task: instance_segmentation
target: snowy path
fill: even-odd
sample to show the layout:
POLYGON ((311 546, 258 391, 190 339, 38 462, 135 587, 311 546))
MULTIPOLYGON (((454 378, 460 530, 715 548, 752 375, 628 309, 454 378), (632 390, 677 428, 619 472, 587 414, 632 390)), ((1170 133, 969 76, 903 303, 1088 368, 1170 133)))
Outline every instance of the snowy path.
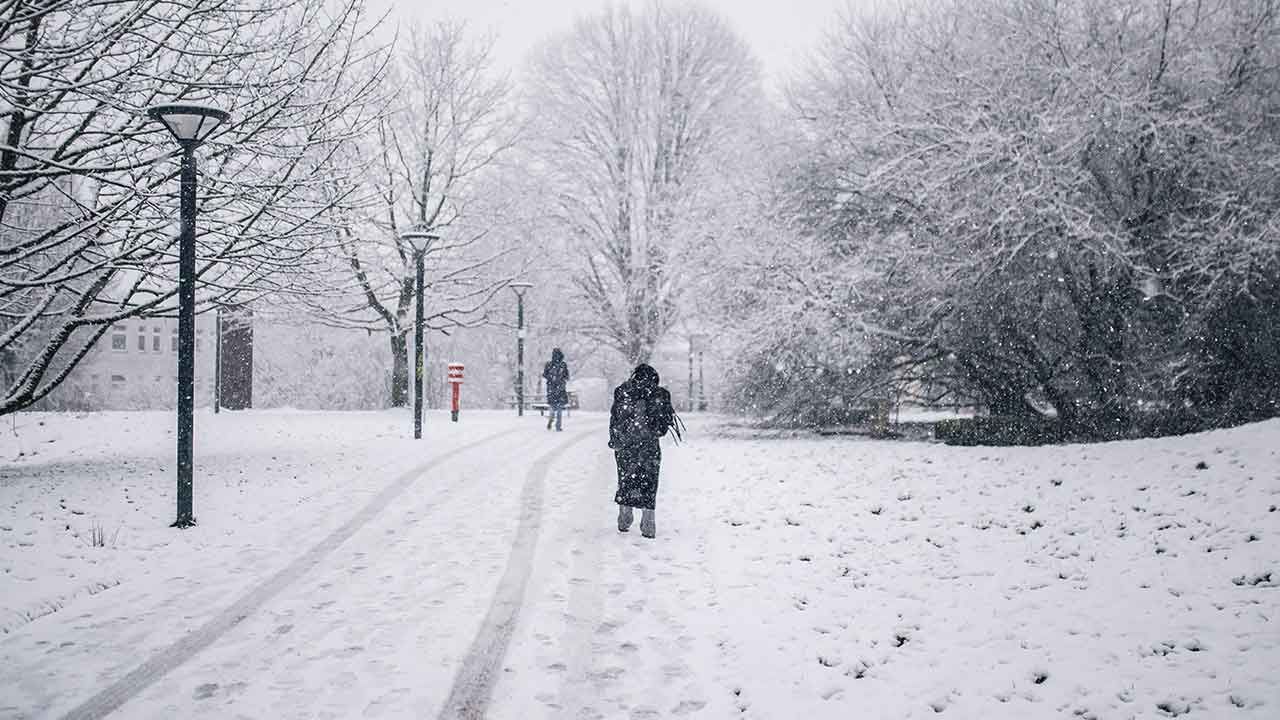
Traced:
POLYGON ((276 548, 296 559, 266 579, 259 579, 232 602, 202 591, 199 583, 177 584, 166 597, 140 587, 74 604, 83 615, 36 622, 5 639, 2 654, 6 667, 0 716, 23 707, 14 717, 101 717, 119 706, 119 717, 259 717, 435 716, 457 671, 497 659, 464 658, 495 593, 521 594, 496 582, 510 555, 513 568, 528 567, 527 541, 536 541, 536 496, 549 461, 586 436, 580 432, 553 436, 563 444, 558 452, 549 436, 527 426, 460 447, 387 483, 375 497, 346 510, 347 521, 311 547, 276 548), (158 637, 182 638, 168 647, 156 647, 158 637), (56 690, 81 687, 79 698, 56 690), (86 700, 84 690, 109 687, 86 700), (193 626, 191 621, 212 614, 212 618, 193 626), (146 653, 129 652, 137 641, 146 653))
POLYGON ((614 527, 616 508, 612 503, 615 470, 611 451, 599 449, 588 467, 567 468, 550 482, 546 526, 523 617, 488 717, 496 719, 559 718, 664 718, 700 714, 704 717, 728 717, 732 699, 720 692, 720 630, 697 620, 718 615, 720 604, 707 561, 713 527, 704 520, 717 509, 699 486, 702 473, 688 445, 665 450, 656 540, 643 539, 636 528, 621 536, 614 527))
POLYGON ((487 443, 436 472, 447 478, 448 488, 410 497, 356 534, 322 571, 305 577, 290 592, 205 653, 124 708, 126 716, 223 717, 236 713, 284 718, 339 717, 434 717, 459 667, 463 667, 472 638, 484 633, 485 607, 503 588, 498 578, 512 550, 511 528, 520 517, 520 487, 527 460, 545 451, 546 437, 526 431, 520 436, 487 443))
MULTIPOLYGON (((487 438, 439 456, 434 461, 406 473, 392 483, 349 520, 297 559, 262 583, 214 618, 193 632, 185 636, 70 712, 64 717, 79 719, 104 717, 143 691, 155 681, 177 668, 226 634, 306 573, 312 570, 354 534, 363 529, 415 482, 428 472, 440 470, 439 466, 458 454, 493 443, 496 438, 487 438)), ((447 496, 455 488, 447 487, 438 492, 447 496)), ((217 687, 215 683, 201 686, 208 692, 217 687)), ((357 553, 356 558, 362 558, 364 553, 357 553)))
POLYGON ((493 596, 493 600, 468 654, 463 661, 441 715, 445 720, 485 718, 489 700, 522 606, 541 527, 546 478, 551 464, 576 444, 601 433, 594 429, 577 435, 537 461, 529 472, 521 493, 519 509, 520 520, 506 569, 493 596))

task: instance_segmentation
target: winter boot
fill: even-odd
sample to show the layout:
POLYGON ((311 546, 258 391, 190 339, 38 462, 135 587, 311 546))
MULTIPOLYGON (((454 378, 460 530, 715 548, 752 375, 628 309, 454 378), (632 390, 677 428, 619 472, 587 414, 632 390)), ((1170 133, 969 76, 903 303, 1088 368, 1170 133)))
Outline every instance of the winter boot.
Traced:
POLYGON ((547 429, 549 432, 552 428, 552 424, 554 419, 554 414, 549 414, 547 422, 547 429))
POLYGON ((630 506, 620 505, 618 520, 618 528, 619 532, 627 532, 633 521, 633 511, 630 506))
POLYGON ((643 537, 653 539, 656 535, 655 511, 651 509, 643 509, 640 526, 643 537))

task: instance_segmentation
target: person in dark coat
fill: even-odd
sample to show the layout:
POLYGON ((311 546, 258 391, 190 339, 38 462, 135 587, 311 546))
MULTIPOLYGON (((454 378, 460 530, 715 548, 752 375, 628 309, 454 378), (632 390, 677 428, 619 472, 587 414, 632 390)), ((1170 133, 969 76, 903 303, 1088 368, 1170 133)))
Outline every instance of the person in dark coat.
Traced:
POLYGON ((660 378, 656 370, 647 364, 639 364, 629 379, 615 389, 611 414, 609 447, 615 451, 618 474, 618 487, 614 501, 619 505, 618 530, 627 533, 633 520, 633 508, 642 508, 641 531, 645 538, 654 538, 656 533, 655 504, 661 460, 660 439, 676 421, 669 392, 659 384, 660 378))
POLYGON ((545 364, 542 375, 545 381, 546 393, 546 400, 549 407, 547 429, 551 430, 553 423, 556 431, 562 431, 562 414, 564 409, 568 404, 567 384, 570 374, 563 352, 558 348, 553 348, 551 360, 545 364))

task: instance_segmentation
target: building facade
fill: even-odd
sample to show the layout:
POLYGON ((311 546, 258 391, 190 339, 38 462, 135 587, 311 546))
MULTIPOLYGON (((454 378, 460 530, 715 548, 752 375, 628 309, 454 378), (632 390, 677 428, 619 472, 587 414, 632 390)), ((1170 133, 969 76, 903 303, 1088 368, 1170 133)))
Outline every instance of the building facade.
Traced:
MULTIPOLYGON (((176 318, 138 318, 118 323, 111 328, 44 404, 51 409, 90 410, 123 410, 164 409, 176 407, 178 340, 176 318)), ((196 318, 195 405, 199 407, 212 405, 214 392, 215 339, 213 314, 204 314, 196 318)))

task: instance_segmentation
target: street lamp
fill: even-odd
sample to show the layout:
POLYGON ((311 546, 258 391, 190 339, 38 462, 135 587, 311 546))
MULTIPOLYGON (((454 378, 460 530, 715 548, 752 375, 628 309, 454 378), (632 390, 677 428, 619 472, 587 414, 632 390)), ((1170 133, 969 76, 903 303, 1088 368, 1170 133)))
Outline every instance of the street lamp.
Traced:
POLYGON ((706 409, 705 390, 703 379, 703 361, 704 349, 708 336, 703 333, 694 333, 689 336, 689 355, 688 359, 689 373, 688 377, 689 397, 689 411, 697 410, 701 411, 706 409), (695 390, 694 367, 695 353, 698 361, 696 403, 695 405, 695 390))
POLYGON ((413 250, 416 276, 414 342, 414 365, 415 371, 414 394, 414 439, 422 439, 422 413, 424 366, 423 334, 424 330, 424 263, 425 253, 432 243, 439 239, 439 235, 428 227, 417 226, 400 235, 402 239, 410 245, 413 250))
POLYGON ((195 355, 195 237, 197 170, 195 151, 230 116, 227 112, 213 107, 191 104, 165 104, 149 108, 147 112, 149 117, 165 126, 178 142, 182 151, 180 181, 180 230, 178 302, 179 306, 178 329, 179 340, 177 382, 177 517, 172 527, 185 528, 195 524, 192 505, 194 375, 195 355))
POLYGON ((213 412, 219 415, 222 402, 222 360, 223 338, 223 308, 220 304, 216 310, 214 335, 215 341, 214 388, 213 403, 213 412))
POLYGON ((698 355, 698 411, 706 411, 707 407, 703 369, 704 349, 705 342, 699 346, 698 355))
POLYGON ((508 286, 517 294, 517 380, 516 387, 518 416, 523 416, 524 410, 524 342, 525 338, 524 319, 524 293, 534 286, 529 282, 511 282, 508 286))
POLYGON ((688 357, 688 409, 691 413, 695 408, 694 360, 695 358, 695 335, 690 335, 688 339, 689 346, 688 357))

